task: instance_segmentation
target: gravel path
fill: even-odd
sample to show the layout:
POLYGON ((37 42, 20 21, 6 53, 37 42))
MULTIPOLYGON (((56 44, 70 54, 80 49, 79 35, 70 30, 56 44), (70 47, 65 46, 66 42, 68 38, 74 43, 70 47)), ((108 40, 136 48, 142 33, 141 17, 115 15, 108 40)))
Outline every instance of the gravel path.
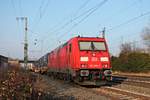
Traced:
POLYGON ((92 89, 79 86, 73 83, 69 83, 62 80, 53 79, 47 76, 43 75, 38 75, 39 78, 38 79, 34 86, 36 88, 40 91, 43 92, 47 93, 52 94, 59 97, 59 96, 62 97, 69 97, 66 99, 73 100, 110 100, 110 98, 106 96, 102 95, 99 93, 94 93, 92 89))
MULTIPOLYGON (((38 75, 38 77, 37 81, 34 86, 34 87, 38 89, 40 91, 44 92, 48 94, 51 94, 57 97, 61 97, 62 100, 112 100, 121 99, 131 100, 136 99, 131 97, 133 96, 130 96, 114 93, 110 91, 108 91, 100 87, 96 88, 89 88, 80 86, 70 82, 62 81, 64 80, 54 79, 45 75, 36 74, 38 75)), ((150 88, 146 88, 138 86, 123 84, 119 84, 111 86, 113 87, 129 91, 146 95, 150 95, 150 88)), ((136 100, 141 100, 140 98, 136 100)))

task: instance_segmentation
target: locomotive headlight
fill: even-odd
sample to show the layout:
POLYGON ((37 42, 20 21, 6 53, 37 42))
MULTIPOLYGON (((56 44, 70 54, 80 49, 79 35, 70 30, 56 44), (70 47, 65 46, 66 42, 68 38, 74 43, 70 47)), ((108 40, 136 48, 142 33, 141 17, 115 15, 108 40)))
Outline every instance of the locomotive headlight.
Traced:
POLYGON ((108 61, 108 57, 102 57, 101 56, 100 61, 108 61))
POLYGON ((80 57, 80 61, 88 61, 88 57, 80 57))

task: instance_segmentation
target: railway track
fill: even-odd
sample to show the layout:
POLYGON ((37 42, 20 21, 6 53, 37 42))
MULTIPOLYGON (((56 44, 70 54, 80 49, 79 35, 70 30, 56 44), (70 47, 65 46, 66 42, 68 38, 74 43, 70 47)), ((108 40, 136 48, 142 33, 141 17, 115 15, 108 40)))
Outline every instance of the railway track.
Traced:
MULTIPOLYGON (((122 100, 149 100, 150 96, 150 94, 142 92, 136 91, 136 89, 126 89, 120 88, 120 86, 117 85, 121 85, 121 87, 126 85, 129 85, 133 87, 133 88, 136 87, 141 87, 139 88, 143 87, 144 90, 144 88, 146 89, 150 89, 150 77, 138 76, 140 77, 136 76, 133 76, 135 77, 131 76, 126 77, 124 76, 113 76, 113 80, 109 85, 111 84, 113 86, 111 87, 106 86, 94 89, 95 92, 99 92, 99 93, 110 97, 111 99, 116 100, 116 99, 119 100, 117 99, 122 100)), ((141 91, 143 91, 142 89, 141 91)))
MULTIPOLYGON (((91 91, 93 93, 102 95, 107 97, 111 99, 112 100, 149 100, 150 96, 149 94, 143 94, 136 91, 137 92, 135 92, 128 90, 122 89, 117 87, 103 86, 99 87, 91 86, 83 86, 90 90, 87 91, 91 91)), ((76 87, 81 88, 84 90, 86 88, 83 88, 82 84, 80 87, 77 83, 76 87)), ((135 85, 137 85, 136 83, 135 85)))
MULTIPOLYGON (((149 100, 150 96, 150 95, 143 94, 130 91, 126 90, 113 87, 102 87, 92 88, 90 87, 88 91, 91 91, 93 93, 102 95, 107 97, 111 99, 112 100, 149 100)), ((85 88, 80 87, 78 88, 83 88, 81 89, 85 90, 85 88)))
POLYGON ((138 76, 117 76, 119 75, 115 76, 117 75, 113 76, 113 79, 111 83, 112 85, 115 84, 124 84, 136 86, 147 88, 150 88, 150 77, 138 76))
MULTIPOLYGON (((90 90, 86 90, 89 91, 92 93, 99 94, 107 97, 112 100, 149 100, 150 96, 150 95, 143 94, 135 92, 134 92, 127 90, 122 89, 113 87, 103 86, 105 87, 85 87, 90 90)), ((82 86, 78 88, 82 88, 84 90, 86 89, 84 88, 82 86)))
POLYGON ((133 92, 121 89, 112 87, 100 87, 102 88, 98 88, 94 90, 101 93, 103 92, 105 94, 110 95, 112 99, 127 100, 134 100, 132 99, 137 100, 149 100, 150 96, 150 95, 147 95, 133 92))
POLYGON ((145 81, 149 81, 150 83, 150 76, 144 76, 130 75, 123 75, 115 74, 112 76, 116 78, 129 79, 136 80, 145 81))

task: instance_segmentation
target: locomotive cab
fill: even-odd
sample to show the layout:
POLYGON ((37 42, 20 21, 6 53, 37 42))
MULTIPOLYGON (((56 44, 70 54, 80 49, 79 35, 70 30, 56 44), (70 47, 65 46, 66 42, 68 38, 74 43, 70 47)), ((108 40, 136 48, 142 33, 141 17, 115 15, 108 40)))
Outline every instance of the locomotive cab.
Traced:
POLYGON ((78 47, 78 54, 76 50, 76 55, 74 56, 78 56, 76 60, 78 63, 78 65, 77 65, 79 69, 77 72, 77 76, 80 82, 81 81, 88 81, 86 80, 95 81, 102 81, 107 80, 105 81, 110 81, 111 79, 112 74, 110 69, 111 69, 109 53, 108 50, 107 45, 104 38, 78 38, 78 44, 77 49, 78 47), (77 60, 78 58, 78 62, 77 60))

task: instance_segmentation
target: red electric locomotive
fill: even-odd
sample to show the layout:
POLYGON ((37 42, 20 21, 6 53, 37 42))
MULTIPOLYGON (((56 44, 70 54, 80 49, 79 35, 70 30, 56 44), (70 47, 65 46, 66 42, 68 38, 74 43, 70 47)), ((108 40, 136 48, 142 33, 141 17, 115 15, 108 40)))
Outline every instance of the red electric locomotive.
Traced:
POLYGON ((66 79, 70 79, 74 80, 74 81, 84 85, 100 85, 98 84, 104 83, 111 80, 111 70, 110 57, 108 49, 105 38, 95 37, 82 37, 78 36, 71 39, 67 42, 57 48, 49 53, 48 54, 48 72, 51 73, 56 76, 62 77, 66 79))

